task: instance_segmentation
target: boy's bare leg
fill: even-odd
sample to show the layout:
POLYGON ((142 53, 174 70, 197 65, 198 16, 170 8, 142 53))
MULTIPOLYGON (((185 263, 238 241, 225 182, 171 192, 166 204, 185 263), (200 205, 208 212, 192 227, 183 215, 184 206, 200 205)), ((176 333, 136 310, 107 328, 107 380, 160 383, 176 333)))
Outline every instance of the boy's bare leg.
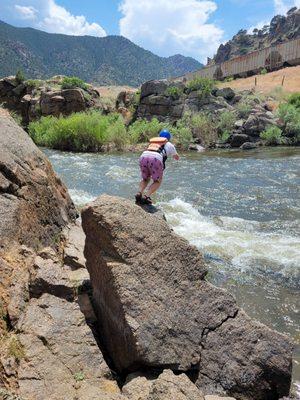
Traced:
POLYGON ((139 191, 142 195, 143 193, 147 187, 150 180, 150 179, 146 180, 141 180, 139 188, 139 191))
POLYGON ((151 184, 147 192, 147 197, 151 197, 152 194, 156 192, 159 188, 161 186, 162 180, 158 181, 156 181, 151 184))

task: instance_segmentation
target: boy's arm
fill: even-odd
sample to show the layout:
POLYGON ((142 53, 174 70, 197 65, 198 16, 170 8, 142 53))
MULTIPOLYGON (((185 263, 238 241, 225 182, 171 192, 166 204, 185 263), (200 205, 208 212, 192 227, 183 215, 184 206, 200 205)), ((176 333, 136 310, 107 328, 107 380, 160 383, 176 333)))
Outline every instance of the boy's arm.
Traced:
POLYGON ((176 153, 177 154, 173 155, 173 159, 177 160, 177 162, 180 158, 178 154, 176 153))

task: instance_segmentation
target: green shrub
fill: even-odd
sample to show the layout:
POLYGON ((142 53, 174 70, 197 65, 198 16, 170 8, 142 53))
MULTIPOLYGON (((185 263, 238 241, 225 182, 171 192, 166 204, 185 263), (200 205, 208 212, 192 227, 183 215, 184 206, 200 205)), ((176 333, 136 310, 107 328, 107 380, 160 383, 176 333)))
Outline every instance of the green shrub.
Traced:
POLYGON ((176 127, 171 128, 171 131, 174 137, 174 143, 183 149, 186 150, 190 147, 189 146, 193 139, 193 137, 191 129, 186 125, 184 121, 179 121, 176 127))
POLYGON ((241 118, 247 118, 251 112, 252 108, 252 107, 249 103, 245 101, 242 101, 237 105, 236 109, 238 113, 238 117, 241 118))
POLYGON ((85 378, 85 376, 83 372, 81 370, 80 372, 76 372, 74 375, 74 378, 76 382, 80 382, 84 380, 85 378))
POLYGON ((209 146, 213 144, 217 141, 218 137, 217 130, 217 125, 213 120, 211 116, 205 113, 198 113, 193 115, 187 114, 183 116, 182 122, 185 126, 189 128, 191 132, 193 137, 200 139, 202 144, 205 146, 209 146))
POLYGON ((226 131, 224 131, 220 137, 220 141, 223 143, 226 143, 230 136, 230 133, 226 131))
POLYGON ((178 87, 174 86, 169 86, 171 87, 168 87, 165 93, 166 95, 171 97, 175 100, 179 98, 183 94, 183 90, 178 87))
POLYGON ((230 76, 231 77, 226 77, 224 80, 224 82, 230 82, 234 81, 234 77, 230 76))
POLYGON ((133 123, 129 128, 128 132, 129 132, 130 141, 133 143, 146 142, 148 142, 150 138, 157 136, 162 129, 166 128, 165 124, 158 121, 158 119, 154 118, 150 121, 144 120, 138 120, 133 123))
POLYGON ((18 70, 15 76, 15 81, 16 79, 17 84, 21 84, 22 83, 25 81, 25 76, 22 70, 18 70))
POLYGON ((278 145, 283 143, 282 131, 279 127, 275 126, 269 126, 265 131, 260 134, 260 138, 265 141, 267 145, 278 145))
POLYGON ((34 79, 30 79, 25 81, 26 86, 34 88, 36 88, 40 87, 43 83, 43 81, 42 80, 34 79))
POLYGON ((292 105, 298 109, 300 109, 300 93, 295 93, 291 95, 288 100, 288 103, 292 105))
POLYGON ((81 79, 77 77, 64 77, 61 84, 62 88, 62 89, 66 89, 81 88, 85 90, 88 88, 88 85, 81 79))
POLYGON ((214 80, 208 78, 202 77, 196 77, 188 83, 186 87, 188 92, 189 93, 193 91, 199 91, 199 96, 202 98, 208 97, 211 92, 215 85, 215 84, 214 80))
POLYGON ((230 132, 233 130, 235 122, 236 122, 236 117, 234 113, 229 111, 225 111, 220 115, 219 120, 217 124, 217 127, 219 131, 222 135, 223 132, 230 132))
POLYGON ((85 113, 75 113, 67 117, 62 117, 58 118, 51 116, 43 117, 38 121, 29 123, 29 133, 36 144, 56 149, 76 151, 100 151, 104 145, 112 143, 119 149, 128 142, 125 126, 122 117, 118 114, 102 115, 95 111, 85 113))
POLYGON ((284 125, 284 129, 285 133, 289 136, 295 136, 299 141, 300 139, 300 113, 299 109, 294 106, 294 105, 286 103, 284 103, 279 106, 277 113, 278 116, 283 123, 284 125))
POLYGON ((268 72, 266 68, 263 68, 260 72, 261 75, 266 75, 268 72))

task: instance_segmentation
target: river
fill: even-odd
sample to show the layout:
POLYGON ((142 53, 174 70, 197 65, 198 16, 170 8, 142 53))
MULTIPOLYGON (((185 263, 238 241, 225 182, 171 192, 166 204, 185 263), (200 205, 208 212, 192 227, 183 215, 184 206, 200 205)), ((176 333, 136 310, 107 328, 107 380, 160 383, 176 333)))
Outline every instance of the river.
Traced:
MULTIPOLYGON (((165 212, 168 222, 178 234, 184 237, 201 250, 209 266, 208 279, 218 286, 225 287, 236 296, 238 302, 249 314, 270 327, 289 335, 297 342, 294 357, 294 385, 300 397, 300 320, 299 316, 300 302, 300 166, 300 148, 277 148, 262 148, 246 152, 227 150, 188 154, 183 155, 179 162, 172 161, 168 162, 164 183, 155 200, 165 212)), ((77 154, 48 150, 44 150, 56 171, 66 184, 75 203, 80 206, 103 193, 132 198, 136 192, 139 179, 138 154, 77 154)))

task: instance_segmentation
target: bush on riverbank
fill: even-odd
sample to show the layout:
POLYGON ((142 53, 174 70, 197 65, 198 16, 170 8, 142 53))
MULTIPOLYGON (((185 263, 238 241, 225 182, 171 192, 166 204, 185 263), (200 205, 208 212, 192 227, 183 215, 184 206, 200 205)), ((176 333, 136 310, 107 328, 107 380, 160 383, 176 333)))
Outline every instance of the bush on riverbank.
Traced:
POLYGON ((265 144, 270 146, 273 145, 279 145, 283 143, 282 131, 279 127, 275 126, 269 126, 265 131, 260 134, 260 138, 264 141, 265 141, 265 144))
POLYGON ((296 108, 300 110, 300 93, 295 93, 291 95, 288 100, 288 103, 292 105, 296 108))
POLYGON ((293 137, 293 141, 297 144, 300 140, 300 111, 297 107, 292 104, 286 103, 284 103, 279 106, 277 113, 283 125, 283 127, 285 134, 289 137, 293 137))
POLYGON ((177 126, 173 127, 165 123, 160 122, 155 118, 150 121, 144 120, 139 120, 133 123, 127 131, 124 120, 120 114, 101 115, 98 111, 92 111, 86 112, 75 113, 67 117, 61 117, 57 118, 52 116, 43 117, 38 121, 29 123, 29 134, 37 145, 43 146, 55 149, 68 151, 95 152, 101 151, 106 146, 112 146, 120 151, 128 144, 135 144, 148 142, 151 137, 157 136, 162 129, 168 129, 173 133, 174 141, 181 149, 187 149, 192 139, 192 133, 189 127, 180 121, 177 126))
POLYGON ((158 136, 160 131, 164 129, 167 129, 171 131, 173 136, 173 141, 181 148, 187 150, 193 138, 191 130, 184 119, 178 122, 175 127, 165 123, 159 121, 155 117, 151 121, 143 120, 137 120, 129 127, 128 132, 130 142, 133 144, 141 143, 149 141, 153 137, 158 136))
POLYGON ((29 134, 38 145, 61 150, 78 151, 90 151, 94 152, 101 151, 102 147, 109 144, 114 144, 118 149, 122 149, 128 141, 126 130, 122 117, 118 114, 102 115, 95 111, 86 113, 75 113, 67 117, 62 117, 58 118, 51 116, 43 117, 38 121, 29 124, 29 134))

